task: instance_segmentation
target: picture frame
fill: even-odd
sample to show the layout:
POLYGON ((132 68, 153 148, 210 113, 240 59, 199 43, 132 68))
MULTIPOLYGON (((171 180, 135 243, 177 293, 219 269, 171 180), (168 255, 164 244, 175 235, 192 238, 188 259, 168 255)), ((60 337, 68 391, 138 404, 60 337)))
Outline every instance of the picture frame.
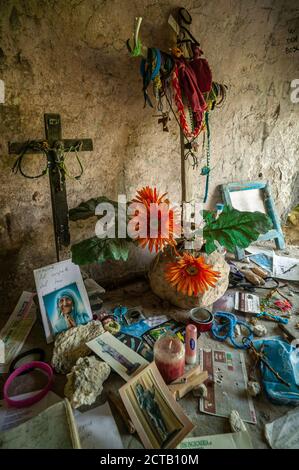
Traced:
MULTIPOLYGON (((247 211, 251 212, 258 211, 265 213, 269 216, 273 224, 273 229, 259 236, 258 241, 274 240, 277 249, 285 249, 285 242, 279 218, 272 195, 269 181, 248 181, 246 182, 235 182, 222 185, 220 187, 222 194, 223 202, 231 207, 241 211, 247 211)), ((245 258, 245 253, 244 249, 236 248, 236 255, 239 260, 245 258)))
POLYGON ((137 374, 149 364, 146 359, 124 344, 118 339, 107 331, 87 343, 86 343, 89 348, 103 360, 109 364, 111 368, 115 370, 125 381, 128 381, 137 374))
POLYGON ((172 395, 159 372, 155 363, 153 362, 120 388, 119 392, 125 407, 142 442, 146 449, 166 449, 175 448, 192 430, 194 426, 172 395))
POLYGON ((51 343, 54 339, 55 335, 72 327, 88 323, 93 317, 87 292, 82 277, 79 266, 74 263, 69 259, 34 270, 34 275, 39 304, 47 343, 51 343))

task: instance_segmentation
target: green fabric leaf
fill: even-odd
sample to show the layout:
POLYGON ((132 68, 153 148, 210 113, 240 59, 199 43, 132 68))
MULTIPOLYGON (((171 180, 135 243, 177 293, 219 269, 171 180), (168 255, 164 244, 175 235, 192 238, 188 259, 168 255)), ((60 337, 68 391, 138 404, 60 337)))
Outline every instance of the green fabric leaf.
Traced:
POLYGON ((118 260, 127 261, 129 254, 129 250, 131 242, 125 239, 109 238, 101 239, 97 237, 93 237, 75 244, 71 248, 72 256, 72 260, 75 264, 82 265, 96 262, 101 263, 107 260, 118 260))
POLYGON ((117 215, 117 211, 118 203, 104 196, 100 196, 102 197, 94 198, 90 199, 82 203, 78 206, 74 208, 69 211, 69 216, 70 220, 75 221, 82 219, 86 219, 95 216, 95 210, 98 204, 101 203, 109 203, 113 205, 115 209, 116 217, 117 215))
POLYGON ((205 222, 205 223, 209 223, 213 221, 214 220, 214 216, 216 212, 212 211, 203 210, 203 212, 202 216, 205 222))
POLYGON ((266 215, 260 212, 241 212, 226 205, 217 220, 209 218, 205 218, 206 222, 203 232, 204 239, 206 240, 205 249, 208 254, 212 253, 217 248, 214 242, 216 240, 229 251, 233 252, 237 246, 244 249, 247 248, 250 244, 258 239, 259 235, 268 232, 273 227, 270 218, 266 215))

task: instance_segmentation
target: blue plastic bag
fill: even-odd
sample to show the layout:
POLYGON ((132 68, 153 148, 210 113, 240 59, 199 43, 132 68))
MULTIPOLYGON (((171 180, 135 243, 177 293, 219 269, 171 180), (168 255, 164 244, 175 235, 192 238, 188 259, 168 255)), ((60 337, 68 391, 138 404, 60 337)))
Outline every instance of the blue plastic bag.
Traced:
POLYGON ((268 397, 273 403, 278 404, 298 406, 299 404, 299 349, 292 344, 290 344, 278 338, 270 338, 270 339, 254 341, 254 345, 259 351, 262 345, 264 345, 264 351, 266 360, 279 374, 284 380, 290 384, 290 388, 278 381, 272 372, 261 362, 260 366, 264 388, 268 397))

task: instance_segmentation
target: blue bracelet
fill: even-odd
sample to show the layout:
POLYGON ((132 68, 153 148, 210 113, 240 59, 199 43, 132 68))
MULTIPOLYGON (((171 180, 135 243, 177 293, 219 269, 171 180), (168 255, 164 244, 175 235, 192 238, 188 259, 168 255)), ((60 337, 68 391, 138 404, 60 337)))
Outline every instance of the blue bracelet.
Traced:
POLYGON ((248 335, 244 337, 248 338, 248 343, 253 339, 253 333, 251 328, 247 322, 238 319, 234 314, 227 312, 214 312, 214 320, 213 325, 211 331, 214 338, 220 341, 224 341, 229 338, 233 346, 238 349, 247 349, 249 346, 244 343, 240 344, 235 341, 235 333, 234 328, 235 330, 236 325, 240 325, 248 330, 248 335), (220 324, 215 321, 218 319, 223 319, 228 320, 224 323, 220 324), (223 332, 223 334, 219 333, 223 332))

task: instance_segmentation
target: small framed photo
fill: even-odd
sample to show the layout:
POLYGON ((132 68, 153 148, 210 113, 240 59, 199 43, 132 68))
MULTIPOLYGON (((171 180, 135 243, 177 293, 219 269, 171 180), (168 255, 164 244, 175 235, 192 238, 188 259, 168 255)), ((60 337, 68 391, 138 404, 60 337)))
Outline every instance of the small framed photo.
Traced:
POLYGON ((70 260, 67 260, 35 270, 34 274, 40 309, 47 342, 49 343, 54 340, 55 335, 72 327, 88 323, 92 318, 92 313, 86 289, 81 274, 79 267, 70 260))
POLYGON ((126 381, 130 380, 130 378, 137 374, 148 365, 148 361, 124 344, 118 339, 108 332, 105 332, 91 341, 86 343, 89 348, 106 362, 126 381))
POLYGON ((146 449, 162 449, 175 448, 187 435, 194 428, 193 424, 185 414, 182 408, 173 397, 157 368, 156 363, 152 363, 118 390, 129 415, 143 444, 146 449))

